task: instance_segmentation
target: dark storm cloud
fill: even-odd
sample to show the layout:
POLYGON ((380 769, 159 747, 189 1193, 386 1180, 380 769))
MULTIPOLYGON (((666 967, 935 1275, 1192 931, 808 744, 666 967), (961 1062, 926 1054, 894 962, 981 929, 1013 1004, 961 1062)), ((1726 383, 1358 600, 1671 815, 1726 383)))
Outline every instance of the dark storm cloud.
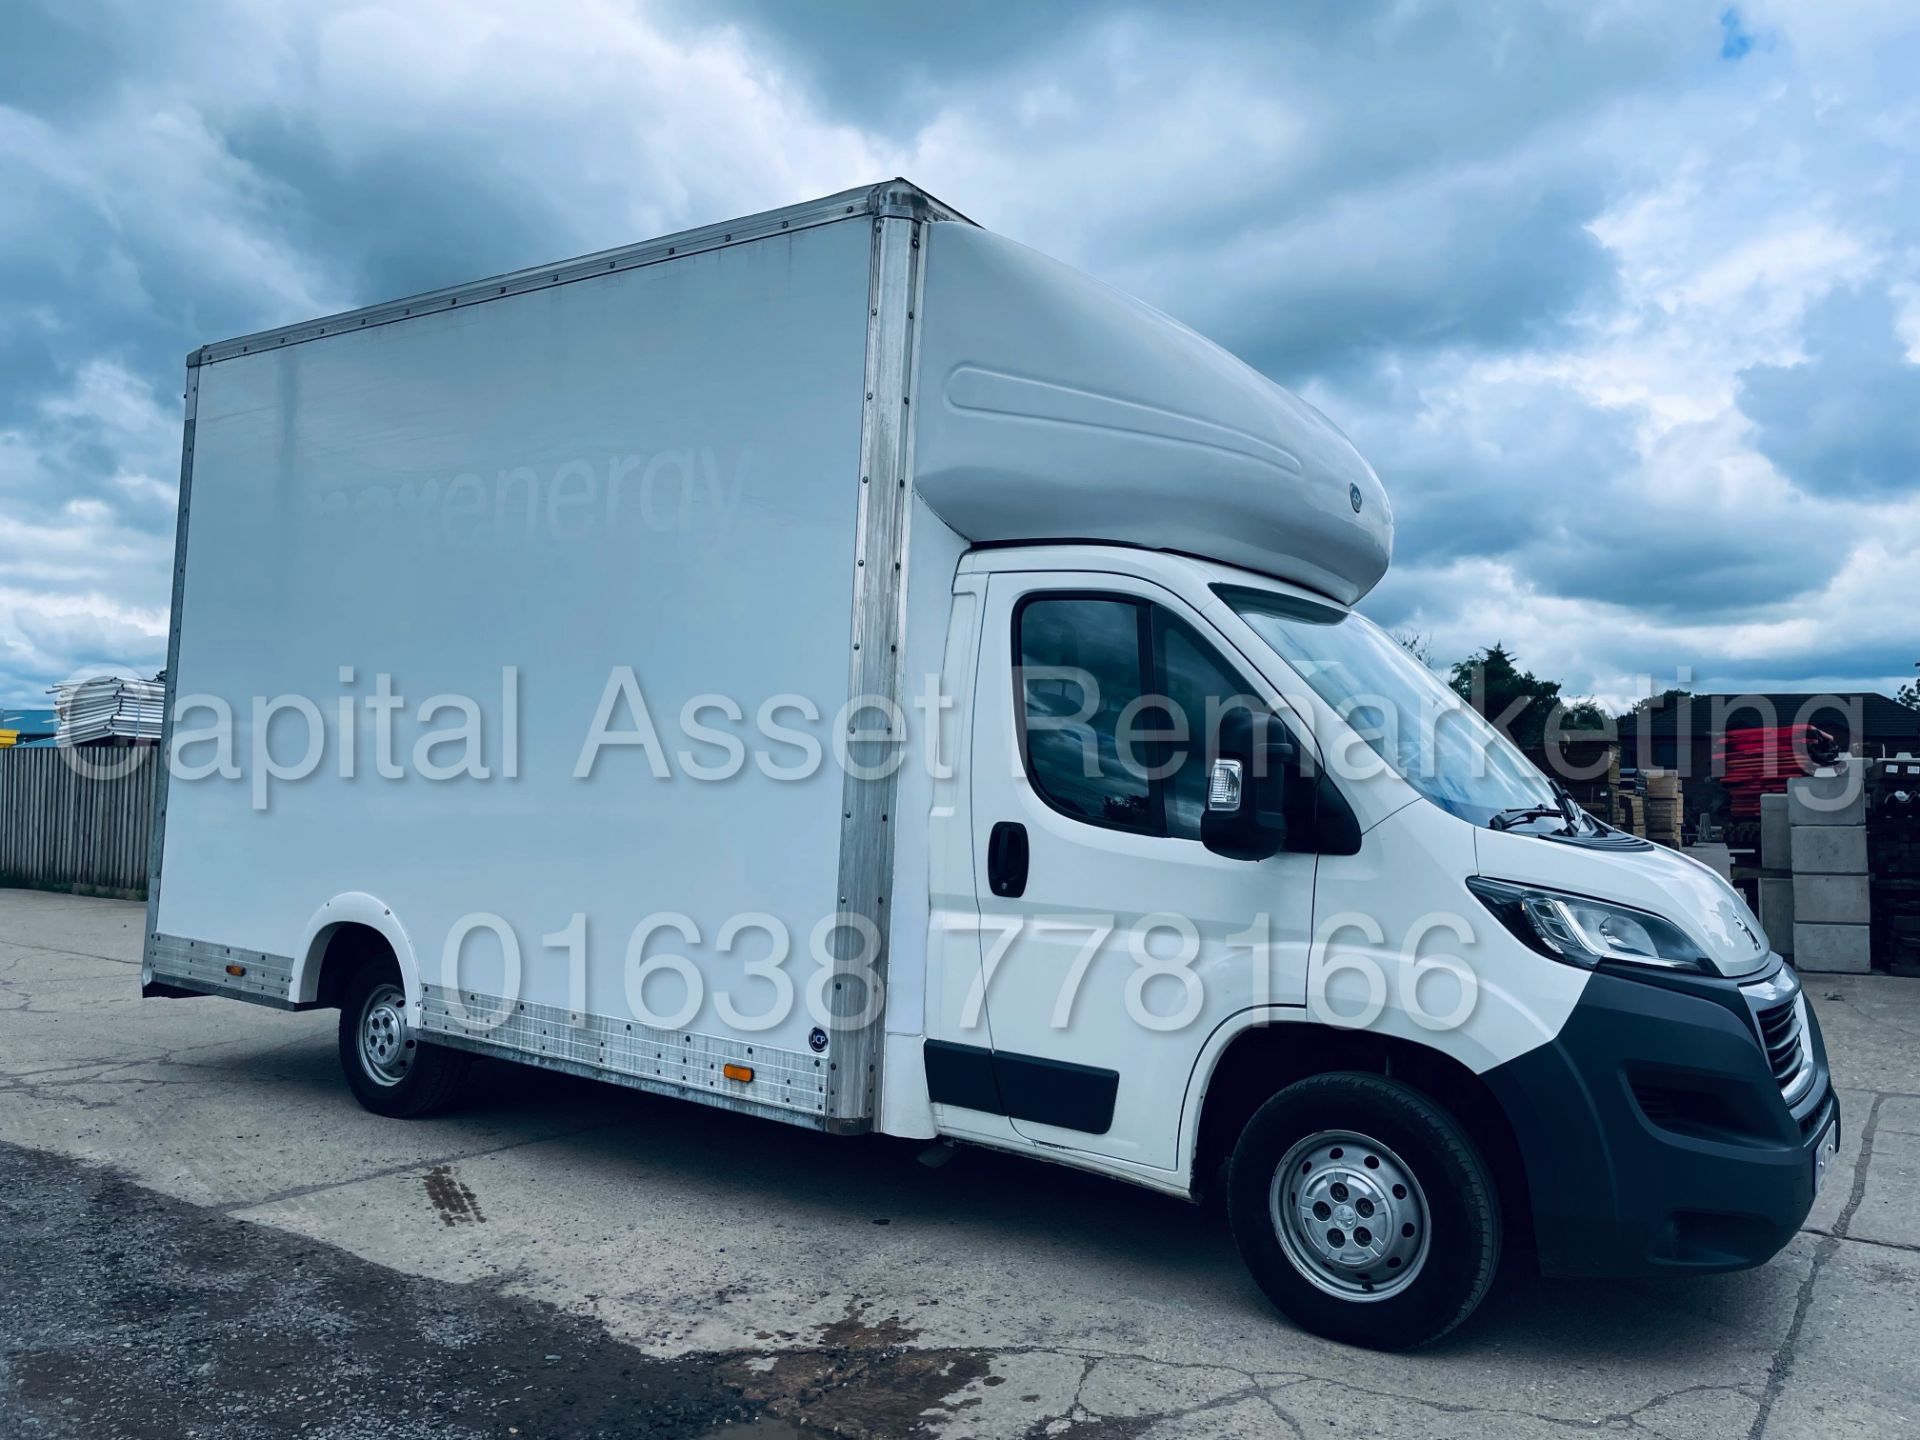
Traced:
MULTIPOLYGON (((1712 5, 1543 5, 1531 0, 1483 0, 1470 6, 1378 0, 1298 0, 1280 10, 1267 0, 1193 0, 1174 8, 1136 1, 1097 8, 992 0, 949 6, 909 6, 882 0, 672 0, 659 12, 688 34, 733 26, 787 64, 822 106, 855 120, 912 128, 951 103, 1002 115, 1032 90, 1055 85, 1067 94, 1095 97, 1138 80, 1137 102, 1177 92, 1195 76, 1229 71, 1246 76, 1249 96, 1278 101, 1305 114, 1316 135, 1294 176, 1303 181, 1339 173, 1357 182, 1422 168, 1439 159, 1507 149, 1556 114, 1578 113, 1602 96, 1658 86, 1721 41, 1712 5), (1124 73, 1103 73, 1104 60, 1125 61, 1124 73)), ((1232 215, 1234 186, 1222 185, 1220 219, 1232 215)), ((1259 187, 1279 177, 1254 173, 1234 177, 1259 187)))
MULTIPOLYGON (((1481 390, 1469 410, 1430 409, 1413 378, 1351 406, 1355 435, 1387 485, 1396 505, 1396 564, 1428 572, 1461 560, 1500 561, 1553 595, 1633 608, 1645 614, 1705 624, 1816 590, 1830 581, 1848 552, 1848 528, 1810 505, 1756 508, 1639 483, 1644 465, 1633 413, 1595 405, 1559 382, 1513 381, 1481 390)), ((1452 362, 1434 361, 1414 374, 1438 384, 1452 362)), ((1399 603, 1415 607, 1423 597, 1404 589, 1399 603)))
MULTIPOLYGON (((1808 673, 1825 676, 1879 677, 1880 685, 1887 689, 1885 677, 1915 677, 1914 643, 1896 640, 1874 643, 1852 643, 1836 630, 1835 643, 1823 648, 1808 673)), ((1777 656, 1725 658, 1705 654, 1696 657, 1696 668, 1744 685, 1754 685, 1782 674, 1777 656)))
POLYGON ((1258 367, 1289 381, 1376 363, 1383 357, 1432 348, 1502 349, 1550 339, 1579 313, 1603 301, 1614 285, 1614 265, 1587 227, 1602 209, 1596 186, 1580 192, 1554 176, 1523 173, 1454 175, 1422 186, 1348 197, 1273 234, 1267 242, 1228 253, 1251 274, 1231 317, 1222 317, 1221 340, 1258 367))
POLYGON ((1755 422, 1757 447, 1789 478, 1806 490, 1844 498, 1867 498, 1914 491, 1920 484, 1920 366, 1910 362, 1893 325, 1891 297, 1874 289, 1854 289, 1833 294, 1809 316, 1805 336, 1806 360, 1798 365, 1752 367, 1739 373, 1739 408, 1755 422))
POLYGON ((1552 539, 1520 548, 1513 557, 1556 594, 1634 608, 1646 615, 1697 624, 1736 619, 1760 606, 1809 594, 1831 579, 1844 555, 1844 548, 1810 543, 1767 527, 1744 532, 1720 516, 1673 514, 1622 506, 1574 516, 1552 539))
POLYGON ((472 149, 441 138, 419 145, 396 145, 345 158, 330 148, 325 137, 295 115, 272 114, 239 119, 227 134, 233 155, 258 173, 285 185, 299 197, 298 229, 301 247, 329 256, 347 292, 364 298, 397 297, 562 257, 554 247, 568 226, 550 197, 488 167, 472 149))
POLYGON ((5 21, 7 45, 16 62, 0 66, 0 103, 50 118, 64 118, 80 111, 126 69, 130 58, 123 27, 101 23, 106 16, 81 4, 65 7, 27 3, 9 6, 5 21))
POLYGON ((978 142, 1033 170, 962 204, 985 222, 1092 267, 1214 336, 1260 367, 1289 380, 1366 364, 1383 352, 1463 345, 1495 348, 1540 341, 1610 294, 1615 267, 1588 227, 1613 196, 1616 161, 1589 148, 1581 127, 1600 106, 1668 85, 1721 42, 1716 12, 1706 7, 1557 6, 1505 0, 1467 6, 1333 0, 1276 10, 1251 0, 1100 10, 993 2, 942 9, 757 0, 668 10, 691 33, 731 25, 773 45, 822 105, 859 121, 911 128, 962 113, 978 142), (1178 155, 1160 152, 1168 134, 1179 138, 1178 155))
POLYGON ((1399 394, 1390 410, 1369 413, 1364 428, 1376 468, 1391 479, 1397 533, 1396 560, 1427 567, 1463 558, 1510 557, 1549 535, 1566 533, 1570 518, 1591 518, 1611 505, 1615 484, 1636 464, 1630 426, 1623 416, 1601 413, 1559 387, 1514 387, 1495 403, 1478 406, 1472 427, 1447 416, 1418 429, 1421 405, 1418 395, 1399 394))
POLYGON ((981 0, 957 5, 911 5, 888 0, 734 0, 719 5, 703 0, 670 0, 659 14, 681 32, 697 34, 727 24, 753 37, 757 47, 805 80, 810 96, 826 110, 857 122, 912 127, 957 89, 973 89, 985 76, 1037 51, 1043 53, 1087 28, 1087 12, 1071 5, 1022 3, 1018 0, 981 0))
MULTIPOLYGON (((872 0, 552 6, 533 0, 359 4, 42 0, 7 12, 0 74, 0 700, 33 695, 68 668, 101 659, 156 663, 163 630, 183 353, 207 340, 642 237, 903 172, 983 221, 1139 294, 1309 394, 1356 437, 1396 497, 1400 550, 1376 612, 1428 616, 1463 653, 1514 617, 1543 664, 1580 676, 1658 667, 1669 653, 1744 674, 1752 627, 1813 617, 1847 627, 1849 664, 1890 666, 1909 629, 1877 596, 1900 590, 1902 556, 1920 546, 1914 386, 1889 310, 1919 292, 1914 255, 1890 242, 1917 223, 1891 61, 1915 53, 1914 35, 1874 11, 1816 24, 1757 3, 1320 0, 1305 4, 907 6, 872 0), (1609 636, 1581 628, 1587 610, 1606 612, 1609 636), (1861 291, 1822 307, 1837 282, 1861 291)), ((1766 678, 1827 663, 1802 626, 1766 678)))

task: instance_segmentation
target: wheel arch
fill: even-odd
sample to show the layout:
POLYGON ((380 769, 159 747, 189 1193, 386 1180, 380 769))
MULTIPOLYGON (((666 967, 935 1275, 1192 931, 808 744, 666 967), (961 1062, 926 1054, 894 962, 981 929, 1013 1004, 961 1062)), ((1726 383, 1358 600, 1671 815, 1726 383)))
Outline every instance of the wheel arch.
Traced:
POLYGON ((1192 1193, 1203 1200, 1213 1189, 1220 1170, 1247 1121, 1265 1100, 1287 1085, 1311 1075, 1344 1070, 1383 1075, 1420 1090, 1451 1113, 1477 1145, 1490 1168, 1510 1227, 1526 1228, 1532 1213, 1525 1165, 1512 1124, 1493 1090, 1465 1064, 1437 1049, 1400 1036, 1318 1023, 1297 1009, 1277 1008, 1245 1014, 1216 1032, 1200 1058, 1183 1119, 1182 1154, 1189 1158, 1192 1193))
POLYGON ((364 892, 348 892, 326 902, 307 922, 298 951, 290 992, 298 1003, 336 1007, 348 976, 382 943, 399 967, 410 1015, 417 1022, 422 993, 417 957, 405 930, 386 903, 364 892))

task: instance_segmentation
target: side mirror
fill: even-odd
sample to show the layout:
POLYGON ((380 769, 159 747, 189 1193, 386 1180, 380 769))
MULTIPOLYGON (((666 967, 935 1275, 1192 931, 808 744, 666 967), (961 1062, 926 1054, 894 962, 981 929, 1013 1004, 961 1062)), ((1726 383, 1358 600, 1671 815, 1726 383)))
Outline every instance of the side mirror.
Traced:
POLYGON ((1297 748, 1275 716, 1235 707, 1223 716, 1209 762, 1207 805, 1201 824, 1201 838, 1207 849, 1229 858, 1260 861, 1287 847, 1289 787, 1299 783, 1297 748))

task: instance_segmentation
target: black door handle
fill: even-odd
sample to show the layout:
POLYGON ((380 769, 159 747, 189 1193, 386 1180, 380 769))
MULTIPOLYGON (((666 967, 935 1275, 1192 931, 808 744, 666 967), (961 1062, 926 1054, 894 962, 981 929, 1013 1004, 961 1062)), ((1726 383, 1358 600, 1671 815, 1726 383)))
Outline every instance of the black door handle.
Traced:
POLYGON ((1016 898, 1023 895, 1027 883, 1029 866, 1029 844, 1026 829, 1019 822, 1003 821, 995 824, 990 835, 988 862, 988 876, 990 888, 995 895, 1004 898, 1016 898))

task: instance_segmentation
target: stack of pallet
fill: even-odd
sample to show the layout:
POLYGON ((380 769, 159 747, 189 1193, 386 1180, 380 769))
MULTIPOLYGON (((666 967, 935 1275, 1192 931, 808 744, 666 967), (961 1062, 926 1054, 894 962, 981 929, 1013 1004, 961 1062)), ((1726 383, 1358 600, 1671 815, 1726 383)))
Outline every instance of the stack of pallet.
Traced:
POLYGON ((1637 836, 1645 837, 1645 799, 1630 787, 1614 791, 1614 817, 1612 823, 1619 828, 1637 836))
POLYGON ((1680 848, 1683 823, 1683 804, 1678 773, 1669 770, 1649 769, 1642 772, 1646 795, 1645 837, 1675 849, 1680 848))

